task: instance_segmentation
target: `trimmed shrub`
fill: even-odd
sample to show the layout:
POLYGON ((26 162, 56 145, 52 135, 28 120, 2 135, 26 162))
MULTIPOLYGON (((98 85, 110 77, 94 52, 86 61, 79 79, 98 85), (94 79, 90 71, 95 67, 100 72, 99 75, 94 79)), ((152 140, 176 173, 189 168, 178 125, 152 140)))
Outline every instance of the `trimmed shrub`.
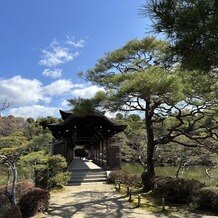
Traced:
POLYGON ((115 182, 119 181, 124 184, 129 185, 141 186, 142 184, 141 178, 140 175, 127 172, 128 171, 120 170, 114 170, 116 171, 112 171, 109 176, 108 181, 111 183, 117 183, 115 182))
POLYGON ((45 212, 48 210, 49 204, 49 198, 50 196, 48 191, 39 188, 35 188, 23 196, 21 198, 18 204, 19 207, 24 218, 27 217, 33 216, 38 213, 41 212, 45 212))
POLYGON ((124 176, 125 178, 124 172, 121 170, 113 170, 115 171, 111 171, 108 178, 108 182, 111 183, 116 183, 118 181, 123 182, 124 180, 124 176))
POLYGON ((163 198, 164 197, 166 201, 173 203, 180 203, 178 204, 190 203, 192 199, 193 194, 195 194, 198 190, 204 186, 202 183, 196 180, 192 179, 192 180, 180 178, 166 177, 157 177, 153 179, 154 194, 161 198, 163 198))
POLYGON ((5 187, 1 186, 3 187, 0 187, 0 217, 3 218, 22 218, 21 212, 20 211, 18 207, 14 205, 11 204, 7 196, 4 195, 4 191, 5 187))
MULTIPOLYGON (((0 217, 3 218, 9 218, 7 217, 14 218, 22 218, 22 215, 20 210, 19 207, 16 206, 11 204, 7 196, 6 197, 4 193, 5 189, 5 186, 1 186, 0 189, 0 217)), ((16 188, 16 197, 18 201, 22 196, 23 196, 29 192, 29 191, 34 189, 34 185, 32 183, 26 182, 18 182, 16 188)))
POLYGON ((196 194, 195 202, 200 209, 209 210, 214 212, 218 212, 218 187, 204 187, 200 189, 199 189, 197 193, 196 194))
POLYGON ((1 202, 0 205, 0 217, 3 218, 22 218, 22 215, 18 207, 14 205, 11 204, 7 197, 5 197, 4 202, 1 202))
POLYGON ((0 186, 0 205, 3 203, 6 196, 4 194, 5 187, 4 186, 0 186))
POLYGON ((27 182, 23 181, 25 182, 18 182, 16 188, 16 192, 17 200, 19 200, 19 199, 30 191, 34 189, 35 187, 33 183, 27 182))
POLYGON ((43 169, 39 170, 35 170, 35 186, 39 188, 46 189, 48 186, 48 174, 47 169, 43 169))
POLYGON ((49 187, 62 187, 64 184, 65 186, 70 179, 71 177, 71 172, 65 172, 63 173, 59 173, 50 178, 48 182, 49 183, 49 187))
POLYGON ((70 181, 71 176, 71 172, 66 171, 67 167, 67 163, 65 158, 63 156, 59 155, 54 155, 50 157, 48 161, 48 164, 50 168, 50 177, 48 180, 48 182, 49 188, 58 187, 65 185, 68 181, 70 181))

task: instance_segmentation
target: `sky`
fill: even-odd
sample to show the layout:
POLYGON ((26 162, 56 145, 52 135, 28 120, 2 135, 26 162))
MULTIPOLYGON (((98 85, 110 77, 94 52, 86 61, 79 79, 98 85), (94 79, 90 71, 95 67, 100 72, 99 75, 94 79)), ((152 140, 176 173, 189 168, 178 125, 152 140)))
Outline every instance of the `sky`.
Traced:
POLYGON ((93 67, 98 59, 103 57, 105 53, 121 47, 127 42, 132 39, 145 37, 150 30, 150 21, 146 18, 142 18, 139 14, 139 8, 145 4, 145 0, 55 0, 1 0, 0 7, 0 104, 6 100, 12 103, 11 107, 4 111, 2 115, 10 115, 34 118, 48 116, 59 117, 59 109, 71 109, 66 100, 79 97, 86 98, 92 98, 95 93, 103 88, 92 84, 80 77, 78 77, 78 73, 93 67))

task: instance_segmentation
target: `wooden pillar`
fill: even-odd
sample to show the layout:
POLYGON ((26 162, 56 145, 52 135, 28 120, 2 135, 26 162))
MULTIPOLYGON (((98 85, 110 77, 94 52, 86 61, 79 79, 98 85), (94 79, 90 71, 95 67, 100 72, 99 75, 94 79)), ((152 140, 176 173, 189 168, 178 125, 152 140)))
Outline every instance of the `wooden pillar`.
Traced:
POLYGON ((97 145, 95 148, 95 161, 97 164, 97 145))
POLYGON ((96 143, 96 163, 98 163, 98 145, 96 143))
POLYGON ((104 163, 104 139, 101 144, 101 146, 102 158, 101 156, 102 160, 101 164, 103 167, 104 163))
POLYGON ((94 156, 94 160, 96 164, 97 160, 97 146, 95 145, 94 149, 94 153, 95 155, 94 156))
POLYGON ((93 146, 91 146, 90 151, 90 159, 94 161, 94 153, 93 146))
POLYGON ((100 141, 98 144, 98 164, 100 164, 100 141))
POLYGON ((68 156, 68 146, 69 146, 67 141, 64 141, 64 156, 67 162, 69 161, 68 156))
POLYGON ((106 140, 106 167, 108 167, 108 150, 107 152, 108 148, 108 140, 106 140))
POLYGON ((106 148, 106 144, 107 140, 105 140, 104 143, 103 151, 104 155, 104 165, 106 168, 107 164, 107 153, 105 152, 107 152, 106 148))
POLYGON ((98 161, 98 145, 96 145, 96 164, 98 161))
POLYGON ((101 142, 99 142, 99 163, 101 166, 101 142))

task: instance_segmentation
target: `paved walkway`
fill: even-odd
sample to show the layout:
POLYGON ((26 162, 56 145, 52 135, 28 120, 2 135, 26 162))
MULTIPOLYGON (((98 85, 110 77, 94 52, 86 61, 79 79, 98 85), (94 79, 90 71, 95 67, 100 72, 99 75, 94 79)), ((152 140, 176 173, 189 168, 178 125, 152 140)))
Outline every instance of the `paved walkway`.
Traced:
POLYGON ((50 206, 48 214, 40 215, 35 217, 40 218, 102 218, 100 217, 111 218, 173 218, 217 218, 218 216, 209 216, 198 214, 191 214, 187 211, 184 211, 182 214, 177 212, 169 214, 166 216, 160 213, 151 213, 144 210, 140 208, 134 208, 130 203, 125 201, 118 192, 115 192, 113 185, 103 184, 98 184, 85 184, 78 186, 66 186, 64 191, 55 192, 51 193, 50 206))
POLYGON ((94 170, 101 169, 101 167, 100 167, 95 164, 90 160, 84 159, 86 160, 82 160, 77 158, 75 159, 73 159, 69 165, 68 168, 70 170, 94 170))
MULTIPOLYGON (((187 211, 182 212, 184 214, 178 213, 169 214, 166 216, 160 213, 154 214, 140 208, 133 208, 132 204, 124 200, 120 194, 116 192, 113 185, 106 184, 100 183, 93 183, 87 184, 68 186, 62 191, 51 192, 50 206, 47 214, 41 214, 35 217, 40 218, 97 218, 101 217, 110 218, 171 218, 207 218, 218 217, 216 216, 207 216, 199 214, 191 214, 187 211)), ((80 169, 97 169, 101 168, 89 161, 83 161, 74 159, 70 165, 69 169, 73 170, 80 169)))
MULTIPOLYGON (((85 184, 78 186, 67 186, 65 190, 66 191, 53 193, 51 194, 50 207, 47 215, 40 216, 40 217, 55 218, 69 218, 73 217, 78 218, 84 217, 85 218, 96 218, 100 217, 113 218, 127 217, 132 218, 144 218, 146 217, 153 218, 158 217, 139 208, 133 209, 131 204, 125 201, 120 195, 120 194, 115 192, 113 186, 106 184, 100 184, 85 184)), ((165 216, 157 216, 160 217, 167 217, 165 216)))
MULTIPOLYGON (((66 186, 64 191, 59 191, 51 193, 50 205, 48 213, 44 215, 40 215, 40 217, 53 218, 69 218, 73 217, 78 218, 96 218, 100 217, 113 218, 127 217, 132 218, 142 218, 147 217, 152 218, 157 217, 139 208, 133 209, 131 204, 130 204, 123 199, 119 193, 115 192, 114 186, 106 184, 100 183, 88 183, 90 184, 72 185, 66 186)), ((78 170, 99 170, 102 169, 91 161, 86 160, 74 159, 69 165, 68 169, 73 171, 78 170)))
POLYGON ((106 182, 107 180, 107 171, 104 170, 100 167, 95 164, 90 160, 84 159, 85 160, 77 159, 73 159, 68 168, 69 171, 73 173, 72 174, 69 184, 73 185, 78 184, 90 182, 106 182))

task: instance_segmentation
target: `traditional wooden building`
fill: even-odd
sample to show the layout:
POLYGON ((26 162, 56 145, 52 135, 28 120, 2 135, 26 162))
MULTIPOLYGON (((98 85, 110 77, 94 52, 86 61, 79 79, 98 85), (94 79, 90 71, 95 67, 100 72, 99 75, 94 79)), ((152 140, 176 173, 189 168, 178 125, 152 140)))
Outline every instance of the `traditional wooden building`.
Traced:
POLYGON ((74 156, 74 150, 77 145, 84 146, 89 153, 89 157, 91 157, 95 163, 109 169, 114 168, 120 167, 121 161, 121 154, 119 146, 110 146, 109 139, 116 134, 123 131, 127 127, 124 125, 117 125, 109 120, 108 118, 103 115, 98 113, 88 114, 84 116, 75 116, 69 111, 60 111, 63 121, 62 123, 56 124, 48 124, 47 126, 51 131, 54 137, 53 146, 52 150, 53 154, 60 154, 65 157, 69 164, 74 156))

